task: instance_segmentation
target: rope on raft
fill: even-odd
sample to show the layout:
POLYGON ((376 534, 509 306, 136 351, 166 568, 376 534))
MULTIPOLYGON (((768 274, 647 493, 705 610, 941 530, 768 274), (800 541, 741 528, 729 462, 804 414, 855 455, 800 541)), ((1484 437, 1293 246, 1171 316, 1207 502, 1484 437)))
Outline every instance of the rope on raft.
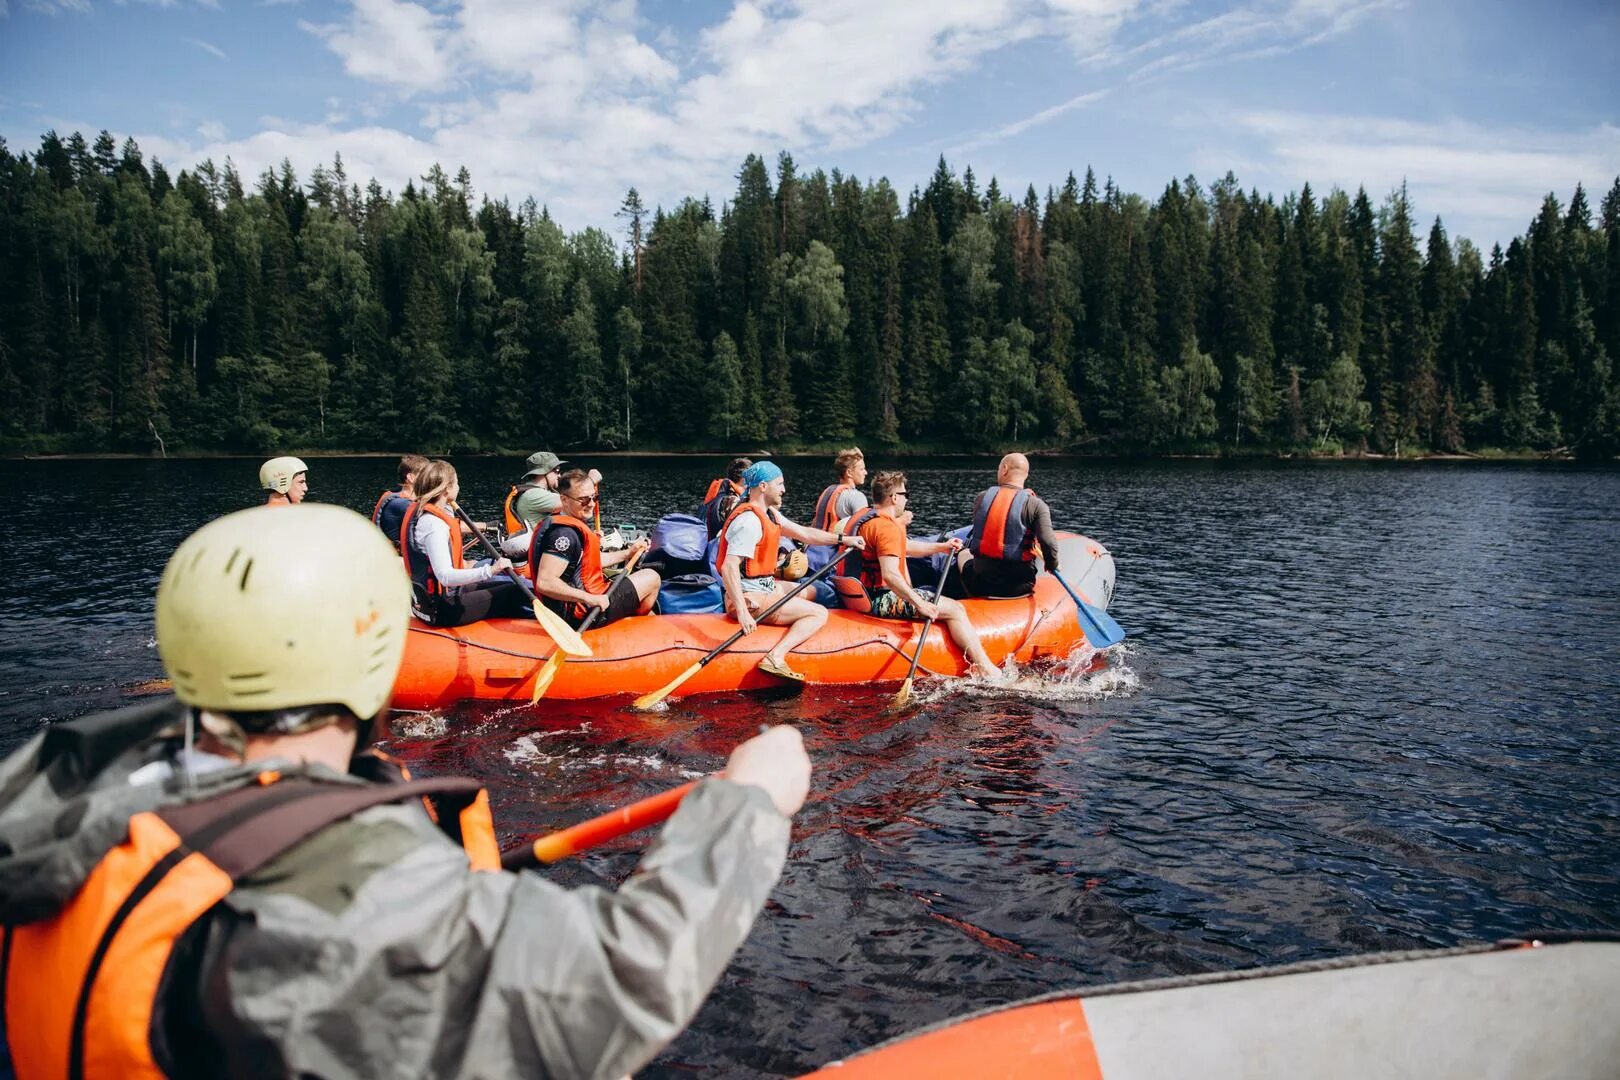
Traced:
MULTIPOLYGON (((409 631, 452 641, 462 647, 484 650, 506 656, 539 662, 549 659, 551 654, 538 655, 522 652, 459 637, 431 628, 412 625, 409 631)), ((703 653, 708 651, 708 647, 700 645, 675 644, 642 653, 610 657, 599 656, 573 658, 570 662, 576 664, 599 663, 615 663, 637 660, 670 652, 682 651, 703 653)), ((873 645, 882 645, 909 662, 909 656, 899 646, 885 638, 879 637, 851 643, 837 648, 816 650, 800 648, 794 652, 818 655, 829 655, 873 645)), ((743 652, 762 652, 767 650, 737 650, 743 652)))

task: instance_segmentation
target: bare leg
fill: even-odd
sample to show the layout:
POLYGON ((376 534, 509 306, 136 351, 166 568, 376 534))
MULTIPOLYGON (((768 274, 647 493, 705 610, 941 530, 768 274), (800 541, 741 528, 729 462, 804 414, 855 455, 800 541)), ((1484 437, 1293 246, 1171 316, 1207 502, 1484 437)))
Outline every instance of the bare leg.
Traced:
MULTIPOLYGON (((785 603, 766 620, 770 625, 787 626, 788 630, 774 648, 766 655, 777 664, 785 665, 787 654, 800 645, 822 628, 827 620, 827 609, 820 604, 804 599, 802 595, 785 603)), ((761 607, 774 603, 776 594, 770 594, 761 602, 761 607)))
POLYGON ((662 579, 655 569, 634 570, 630 578, 637 592, 639 601, 638 614, 648 614, 652 611, 657 598, 662 579))
POLYGON ((940 612, 940 620, 944 621, 953 640, 968 658, 979 675, 989 678, 997 677, 998 670, 985 653, 976 630, 964 607, 958 602, 949 598, 942 598, 937 602, 940 612))

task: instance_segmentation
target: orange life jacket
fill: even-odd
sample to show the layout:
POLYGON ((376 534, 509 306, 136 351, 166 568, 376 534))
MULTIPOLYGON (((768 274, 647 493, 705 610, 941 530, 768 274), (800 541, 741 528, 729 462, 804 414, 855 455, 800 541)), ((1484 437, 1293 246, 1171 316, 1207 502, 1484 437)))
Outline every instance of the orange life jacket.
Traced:
POLYGON ((708 534, 711 539, 719 535, 730 512, 727 506, 728 499, 741 499, 744 489, 740 482, 728 480, 725 476, 712 481, 704 497, 701 515, 704 519, 708 534))
MULTIPOLYGON (((601 536, 582 520, 566 514, 551 515, 550 523, 544 534, 531 543, 528 568, 530 581, 538 580, 540 560, 545 552, 545 539, 555 527, 566 527, 577 533, 583 549, 575 577, 569 584, 573 587, 594 594, 607 593, 610 584, 605 577, 601 560, 601 536)), ((547 605, 557 610, 565 607, 577 618, 582 618, 587 610, 584 604, 542 598, 547 605)))
POLYGON ((855 485, 842 482, 828 486, 819 496, 812 519, 812 527, 824 531, 833 531, 837 520, 836 513, 837 502, 844 492, 854 490, 855 485))
POLYGON ((1001 485, 985 491, 978 502, 968 544, 975 557, 1015 561, 1033 561, 1036 538, 1034 531, 1026 528, 1023 522, 1023 511, 1033 493, 1030 489, 1001 485))
POLYGON ((781 526, 772 514, 761 510, 751 502, 743 502, 726 519, 720 530, 720 539, 716 555, 715 566, 723 571, 728 552, 726 532, 737 517, 746 512, 754 513, 761 520, 763 535, 755 550, 743 557, 741 570, 744 577, 753 578, 774 577, 779 559, 781 526))
POLYGON ((539 484, 521 483, 510 490, 503 505, 505 535, 509 537, 525 532, 527 527, 525 522, 517 516, 515 509, 518 498, 527 491, 543 486, 539 484))
MULTIPOLYGON (((847 548, 841 576, 857 578, 868 593, 874 596, 888 588, 883 581, 881 564, 875 548, 870 544, 864 549, 847 548)), ((880 515, 874 507, 869 507, 848 518, 839 530, 840 535, 856 535, 864 525, 880 515)), ((899 561, 904 580, 909 584, 909 567, 903 555, 899 561)))
POLYGON ((5 929, 1 978, 7 1043, 16 1075, 28 1078, 161 1077, 166 1063, 155 1060, 152 1029, 175 947, 187 931, 242 880, 310 836, 369 807, 427 796, 438 800, 438 826, 464 846, 474 870, 499 870, 500 858, 485 793, 476 781, 456 778, 356 786, 281 776, 272 770, 250 784, 204 800, 134 814, 123 842, 106 853, 68 904, 50 918, 5 929))
POLYGON ((406 571, 412 583, 414 600, 423 613, 430 616, 446 589, 433 573, 431 562, 424 547, 416 541, 414 526, 418 513, 425 512, 441 520, 450 531, 449 548, 453 567, 459 569, 464 567, 463 549, 460 539, 460 522, 446 509, 438 505, 413 501, 402 519, 399 541, 399 546, 406 571))

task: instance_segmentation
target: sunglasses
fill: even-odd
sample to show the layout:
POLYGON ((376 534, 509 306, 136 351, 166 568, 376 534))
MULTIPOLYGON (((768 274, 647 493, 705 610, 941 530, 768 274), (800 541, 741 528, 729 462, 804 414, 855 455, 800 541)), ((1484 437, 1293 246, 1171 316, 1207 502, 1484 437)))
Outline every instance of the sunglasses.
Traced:
POLYGON ((893 493, 894 495, 903 496, 908 496, 908 491, 904 490, 901 490, 893 493))
POLYGON ((583 506, 589 506, 594 505, 597 501, 597 496, 580 497, 571 495, 564 495, 560 497, 583 506))

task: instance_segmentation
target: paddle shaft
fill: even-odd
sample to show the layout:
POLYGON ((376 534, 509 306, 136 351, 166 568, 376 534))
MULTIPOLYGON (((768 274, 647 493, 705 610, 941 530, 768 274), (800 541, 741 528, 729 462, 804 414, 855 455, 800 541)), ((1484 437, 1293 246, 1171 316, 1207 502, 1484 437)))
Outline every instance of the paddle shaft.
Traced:
MULTIPOLYGON (((747 632, 740 628, 736 632, 698 661, 692 664, 673 680, 660 689, 636 699, 632 706, 638 709, 651 708, 742 638, 747 632)), ((842 561, 841 557, 831 561, 821 569, 799 581, 796 586, 754 617, 757 625, 800 592, 840 565, 842 561)))
MULTIPOLYGON (((820 570, 798 582, 797 585, 754 617, 756 625, 762 624, 763 620, 831 570, 839 566, 842 561, 841 557, 830 562, 820 570)), ((700 660, 696 666, 701 668, 727 650, 744 636, 746 632, 740 628, 724 642, 700 660)))
MULTIPOLYGON (((558 670, 567 659, 567 654, 562 648, 555 648, 536 678, 532 690, 530 704, 535 704, 544 694, 555 677, 558 670)), ((613 589, 629 581, 636 564, 642 553, 638 552, 626 561, 622 574, 611 584, 608 591, 611 596, 613 589)), ((582 621, 578 629, 581 634, 592 627, 606 608, 593 606, 582 621)), ((629 587, 635 588, 632 582, 629 587)))
MULTIPOLYGON (((610 584, 606 594, 611 596, 613 591, 622 584, 630 581, 630 575, 634 572, 635 566, 641 556, 642 552, 635 552, 625 563, 619 577, 610 584)), ((606 611, 606 607, 593 607, 585 616, 578 629, 581 633, 591 628, 600 616, 606 611)), ((633 584, 629 587, 634 588, 633 584)))
POLYGON ((672 815, 685 797, 700 782, 696 780, 540 838, 531 843, 502 853, 502 867, 513 870, 536 864, 549 864, 596 847, 622 836, 662 822, 672 815))
POLYGON ((903 695, 908 692, 930 631, 937 617, 938 605, 944 594, 944 588, 951 571, 956 565, 956 551, 951 551, 945 568, 941 575, 934 599, 936 615, 926 620, 915 651, 910 663, 901 693, 903 695))
MULTIPOLYGON (((526 579, 514 569, 508 576, 526 595, 531 602, 539 604, 539 599, 526 579)), ((490 541, 482 532, 474 528, 474 534, 487 552, 497 561, 505 557, 490 541)), ((455 513, 459 519, 472 528, 473 523, 468 515, 460 508, 459 504, 452 504, 455 513)))

